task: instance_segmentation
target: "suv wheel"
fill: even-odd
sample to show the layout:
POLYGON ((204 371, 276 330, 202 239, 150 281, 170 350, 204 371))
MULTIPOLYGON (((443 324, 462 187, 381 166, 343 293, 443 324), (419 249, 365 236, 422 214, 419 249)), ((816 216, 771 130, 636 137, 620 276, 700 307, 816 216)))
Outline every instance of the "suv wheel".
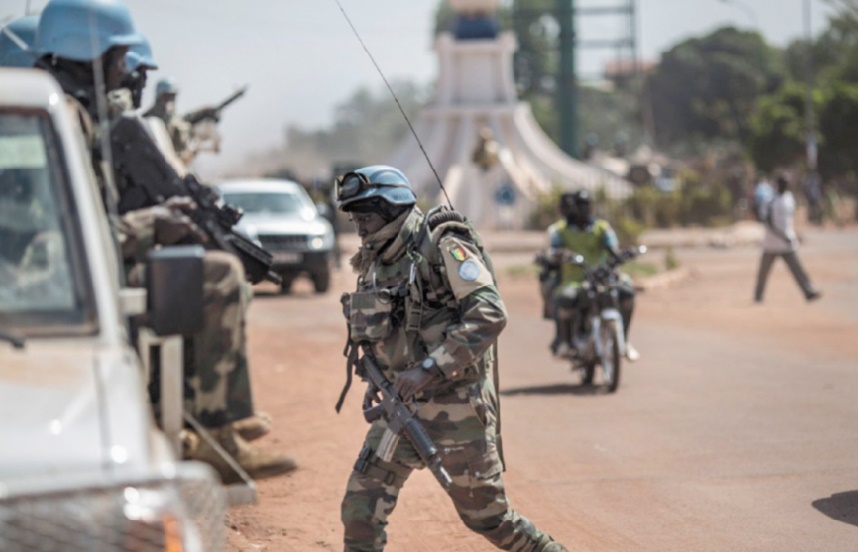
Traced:
POLYGON ((289 294, 291 291, 292 285, 294 281, 294 275, 287 275, 283 274, 285 275, 281 275, 282 279, 280 286, 280 292, 283 294, 289 294))
POLYGON ((330 283, 331 277, 330 270, 327 268, 322 271, 314 274, 313 273, 312 280, 315 292, 320 294, 328 291, 330 287, 330 283))

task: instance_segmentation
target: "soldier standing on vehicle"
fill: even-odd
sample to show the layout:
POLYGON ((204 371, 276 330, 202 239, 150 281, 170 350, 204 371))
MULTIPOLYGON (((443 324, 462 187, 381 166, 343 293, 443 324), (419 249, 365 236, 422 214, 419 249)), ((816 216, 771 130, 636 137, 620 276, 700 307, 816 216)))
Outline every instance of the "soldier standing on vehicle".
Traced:
POLYGON ((128 51, 125 56, 126 70, 126 74, 121 83, 121 87, 127 89, 131 92, 132 100, 134 109, 139 109, 142 104, 142 95, 147 83, 148 71, 159 69, 154 60, 150 44, 144 37, 143 42, 130 46, 128 51))
MULTIPOLYGON (((195 206, 185 198, 171 198, 165 204, 131 211, 121 216, 114 214, 119 192, 110 186, 115 168, 105 165, 99 138, 100 102, 106 103, 109 122, 127 114, 130 108, 130 92, 118 89, 125 74, 125 57, 129 46, 140 44, 145 39, 135 31, 128 9, 122 0, 51 0, 42 12, 37 33, 38 50, 42 56, 37 65, 54 76, 67 95, 68 102, 90 147, 93 167, 101 185, 107 211, 129 270, 129 282, 140 284, 141 271, 137 270, 150 248, 157 244, 169 245, 188 238, 205 239, 185 213, 195 206), (104 31, 91 36, 92 27, 104 31)), ((243 293, 244 273, 242 265, 234 255, 220 251, 207 251, 204 260, 204 328, 191 338, 193 362, 186 376, 193 393, 193 404, 188 408, 219 444, 254 478, 266 477, 290 471, 298 465, 291 457, 267 452, 252 446, 241 437, 233 423, 254 417, 244 331, 247 294, 243 293)), ((191 458, 209 463, 218 471, 225 483, 237 482, 238 476, 207 442, 203 441, 191 458)))
POLYGON ((160 79, 156 85, 156 95, 155 102, 151 108, 144 113, 144 117, 156 117, 162 120, 168 132, 175 152, 184 163, 188 164, 195 158, 197 151, 192 147, 191 134, 192 129, 191 124, 184 120, 176 111, 176 101, 179 90, 178 84, 173 77, 160 79))
POLYGON ((789 181, 786 176, 782 175, 777 178, 777 195, 768 203, 765 220, 766 230, 762 245, 763 252, 761 256, 757 278, 754 297, 756 303, 762 303, 764 291, 769 274, 775 260, 779 257, 783 258, 790 270, 796 282, 802 290, 807 301, 812 301, 817 299, 822 295, 815 287, 806 273, 797 255, 798 241, 794 228, 795 200, 792 193, 789 189, 789 181))
MULTIPOLYGON (((417 408, 416 416, 432 440, 444 447, 441 463, 453 481, 448 493, 464 524, 500 549, 522 551, 563 551, 567 550, 509 507, 504 487, 498 442, 499 401, 492 377, 496 339, 506 323, 506 312, 478 235, 459 213, 438 207, 425 216, 415 205, 416 200, 406 177, 396 168, 373 165, 344 174, 338 184, 338 208, 352 216, 362 243, 351 263, 358 276, 356 292, 343 296, 349 324, 351 346, 373 356, 401 399, 417 408)), ((373 422, 348 482, 342 506, 345 551, 382 551, 387 541, 385 527, 402 488, 412 471, 424 467, 413 446, 404 438, 386 448, 384 436, 388 423, 381 417, 373 422), (380 447, 391 452, 386 461, 380 447)))
POLYGON ((39 17, 35 15, 29 15, 13 20, 4 26, 0 25, 0 67, 33 67, 38 56, 32 51, 32 47, 35 42, 35 35, 39 17))
MULTIPOLYGON (((619 245, 615 232, 607 221, 593 215, 590 195, 585 189, 562 194, 560 198, 560 211, 564 218, 549 227, 549 256, 560 250, 568 250, 582 256, 588 265, 594 265, 604 261, 608 255, 618 259, 620 255, 619 245)), ((583 268, 565 261, 561 266, 560 282, 554 293, 554 315, 556 326, 556 335, 551 347, 555 355, 566 356, 573 348, 572 333, 578 326, 578 292, 584 276, 583 268)), ((622 315, 626 345, 626 357, 633 362, 640 356, 629 341, 629 332, 635 301, 634 287, 627 281, 618 287, 620 311, 622 315)))

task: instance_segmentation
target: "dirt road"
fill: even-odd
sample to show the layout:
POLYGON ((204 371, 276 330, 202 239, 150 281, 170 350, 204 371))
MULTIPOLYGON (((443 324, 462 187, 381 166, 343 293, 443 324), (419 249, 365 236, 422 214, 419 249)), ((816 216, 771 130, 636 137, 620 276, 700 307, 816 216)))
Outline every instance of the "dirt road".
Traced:
MULTIPOLYGON (((774 270, 764 306, 750 302, 758 252, 753 248, 679 250, 679 257, 695 276, 673 287, 641 294, 631 336, 643 358, 625 366, 619 391, 611 395, 578 384, 577 376, 547 353, 552 327, 540 318, 536 281, 521 270, 501 269, 501 290, 512 318, 501 339, 504 440, 509 468, 505 476, 513 506, 574 551, 858 550, 858 243, 858 231, 808 231, 801 259, 825 293, 820 301, 807 305, 782 264, 774 270)), ((259 482, 260 504, 232 509, 233 549, 281 551, 342 550, 339 505, 347 478, 367 427, 360 415, 361 384, 355 385, 339 417, 333 408, 345 378, 342 350, 345 332, 337 298, 354 283, 352 275, 342 271, 335 279, 332 293, 313 296, 309 286, 298 282, 292 296, 280 296, 261 288, 252 307, 249 332, 257 406, 275 415, 275 431, 259 445, 297 454, 302 466, 294 475, 259 482)), ((449 502, 428 473, 418 473, 408 482, 389 528, 390 552, 483 551, 491 547, 461 526, 449 502)), ((498 254, 496 263, 508 268, 530 258, 498 254)))

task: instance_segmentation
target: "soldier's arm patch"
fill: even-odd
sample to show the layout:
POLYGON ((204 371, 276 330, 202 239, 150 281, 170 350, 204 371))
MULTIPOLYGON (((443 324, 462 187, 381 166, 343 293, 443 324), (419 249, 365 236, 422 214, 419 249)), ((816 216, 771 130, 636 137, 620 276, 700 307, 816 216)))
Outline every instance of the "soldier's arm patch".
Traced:
POLYGON ((480 275, 480 267, 474 261, 469 259, 461 264, 459 267, 458 272, 459 275, 464 281, 471 282, 475 281, 480 275))
POLYGON ((481 288, 494 285, 494 280, 476 247, 472 244, 454 237, 445 236, 439 245, 442 253, 442 257, 450 287, 456 299, 460 300, 481 288))

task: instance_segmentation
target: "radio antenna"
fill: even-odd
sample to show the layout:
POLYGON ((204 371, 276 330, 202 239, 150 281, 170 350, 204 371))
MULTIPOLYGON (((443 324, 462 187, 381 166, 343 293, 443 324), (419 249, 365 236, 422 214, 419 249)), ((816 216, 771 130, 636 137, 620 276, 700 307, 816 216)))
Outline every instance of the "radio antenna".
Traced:
POLYGON ((435 168, 415 130, 410 120, 401 105, 399 99, 372 54, 367 47, 339 0, 334 0, 336 3, 355 36, 375 67, 385 84, 407 124, 429 166, 432 171, 447 202, 451 209, 453 209, 453 205, 435 168))

